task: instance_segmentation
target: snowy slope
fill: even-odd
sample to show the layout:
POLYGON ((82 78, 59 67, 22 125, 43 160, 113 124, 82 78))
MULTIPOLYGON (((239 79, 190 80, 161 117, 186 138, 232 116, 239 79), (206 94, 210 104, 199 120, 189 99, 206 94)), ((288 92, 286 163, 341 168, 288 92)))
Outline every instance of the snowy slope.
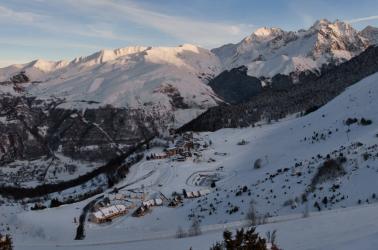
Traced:
POLYGON ((87 102, 95 102, 102 106, 108 104, 118 107, 142 108, 150 112, 157 110, 162 113, 177 111, 177 120, 181 123, 186 122, 205 109, 215 105, 219 100, 206 84, 208 78, 212 77, 218 73, 220 68, 218 58, 207 50, 193 45, 186 44, 178 47, 132 47, 113 50, 103 50, 87 57, 77 58, 70 62, 50 62, 39 60, 23 65, 15 65, 0 69, 0 81, 4 81, 23 70, 33 83, 23 84, 26 92, 39 98, 47 98, 54 96, 66 99, 65 107, 72 108, 80 108, 88 106, 87 102), (183 115, 179 109, 190 109, 183 115))
MULTIPOLYGON (((263 236, 269 231, 277 230, 277 241, 281 249, 294 250, 352 250, 356 249, 367 250, 375 250, 378 242, 377 237, 377 204, 372 205, 329 211, 311 214, 309 218, 301 218, 301 215, 287 217, 271 218, 279 220, 272 223, 257 227, 257 231, 263 236)), ((70 244, 60 244, 58 249, 79 249, 84 250, 110 249, 120 250, 127 249, 136 249, 140 250, 161 249, 169 250, 186 249, 207 250, 216 242, 222 239, 223 228, 214 226, 208 230, 203 229, 203 235, 180 239, 176 239, 173 231, 167 232, 164 236, 156 237, 145 236, 145 239, 127 239, 116 241, 90 242, 77 242, 70 244)), ((22 243, 16 244, 17 249, 36 249, 41 250, 53 249, 52 245, 37 243, 28 244, 22 243)), ((224 226, 230 230, 237 228, 237 223, 231 223, 224 226)))
MULTIPOLYGON (((82 208, 89 200, 75 204, 35 212, 31 211, 23 211, 19 206, 2 206, 0 217, 5 226, 9 224, 17 245, 25 247, 32 245, 39 249, 60 245, 67 248, 76 247, 96 247, 106 250, 110 245, 116 247, 146 248, 152 244, 167 244, 167 249, 176 249, 176 243, 181 242, 185 248, 198 238, 198 249, 208 249, 210 241, 221 238, 219 233, 180 240, 171 239, 179 225, 187 230, 191 222, 189 215, 199 216, 204 230, 220 232, 223 228, 241 226, 252 201, 258 214, 273 216, 267 220, 278 224, 260 226, 264 230, 278 228, 279 241, 285 249, 344 249, 349 245, 359 249, 373 249, 377 225, 373 215, 377 205, 352 209, 352 207, 378 202, 377 198, 374 194, 378 188, 378 156, 378 121, 377 112, 378 74, 374 74, 349 88, 342 94, 320 109, 304 117, 287 119, 273 124, 241 129, 223 129, 213 133, 201 133, 195 136, 202 143, 208 143, 209 147, 199 151, 202 155, 199 160, 190 159, 184 162, 165 160, 142 161, 132 167, 126 179, 119 185, 121 193, 129 190, 142 191, 150 198, 162 193, 169 198, 173 191, 190 190, 198 190, 210 187, 197 180, 207 174, 216 174, 221 178, 208 196, 196 199, 186 199, 182 207, 172 208, 166 206, 153 208, 151 213, 139 218, 133 218, 130 214, 114 220, 111 224, 96 225, 89 222, 86 226, 86 239, 79 243, 72 241, 76 228, 72 218, 79 216, 82 208), (319 168, 328 158, 337 159, 341 154, 347 158, 342 166, 346 170, 344 174, 317 184, 314 190, 308 193, 306 202, 302 198, 319 168), (371 119, 372 123, 368 125, 362 125, 359 121, 346 125, 347 118, 371 119), (299 219, 307 208, 311 211, 310 218, 299 219), (261 168, 255 170, 254 161, 261 158, 261 168), (321 213, 314 206, 315 202, 320 203, 321 213), (237 212, 229 213, 234 207, 238 207, 237 212), (58 222, 60 226, 58 230, 53 230, 58 222), (324 197, 328 198, 327 204, 323 203, 324 197), (247 142, 242 145, 237 144, 243 140, 247 142), (243 186, 247 188, 246 192, 241 191, 243 186)), ((161 152, 162 148, 156 147, 146 153, 161 152)))
POLYGON ((238 67, 242 65, 247 66, 249 75, 256 76, 272 77, 278 73, 287 75, 293 72, 296 73, 308 70, 314 71, 318 70, 325 64, 343 62, 362 52, 368 46, 372 43, 371 37, 367 39, 360 34, 349 24, 339 21, 332 22, 323 19, 316 22, 307 30, 300 30, 295 32, 282 30, 278 28, 260 28, 237 44, 230 44, 211 50, 219 57, 222 62, 224 70, 238 67))

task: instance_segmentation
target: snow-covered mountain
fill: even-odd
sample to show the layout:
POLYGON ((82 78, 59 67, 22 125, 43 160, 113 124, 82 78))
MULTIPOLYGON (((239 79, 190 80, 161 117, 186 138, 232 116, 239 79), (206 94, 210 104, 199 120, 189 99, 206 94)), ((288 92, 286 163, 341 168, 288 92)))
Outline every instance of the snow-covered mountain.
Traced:
MULTIPOLYGON (((30 204, 22 205, 18 203, 0 204, 0 225, 12 234, 17 248, 24 249, 75 249, 101 249, 112 248, 151 249, 158 245, 166 249, 188 249, 194 246, 198 249, 206 249, 219 239, 224 229, 244 226, 248 224, 247 215, 253 206, 257 218, 265 215, 267 224, 257 226, 264 236, 267 230, 278 229, 277 243, 284 249, 308 250, 313 249, 350 249, 351 243, 353 249, 375 249, 377 229, 376 211, 378 200, 376 194, 378 173, 377 114, 378 72, 355 84, 322 108, 304 117, 279 121, 272 124, 245 128, 223 129, 213 133, 194 134, 195 141, 201 145, 197 153, 185 161, 177 161, 170 159, 143 160, 132 167, 125 180, 117 185, 117 193, 128 198, 122 200, 111 199, 113 188, 106 189, 103 196, 99 195, 78 203, 37 211, 24 211, 30 204), (165 205, 151 207, 148 213, 138 218, 130 216, 135 208, 131 208, 128 214, 101 225, 92 223, 85 219, 85 239, 74 242, 76 221, 90 203, 108 200, 112 204, 141 204, 141 200, 129 198, 143 192, 143 197, 172 197, 173 192, 182 192, 183 188, 187 191, 211 190, 205 197, 184 198, 182 204, 176 207, 165 205), (177 228, 188 231, 193 217, 200 219, 203 236, 177 239, 177 228), (215 179, 215 187, 210 184, 215 179)), ((145 150, 146 155, 162 152, 163 147, 158 146, 145 150)), ((49 198, 69 196, 73 190, 51 194, 49 198)), ((81 188, 91 188, 90 182, 81 188)))
POLYGON ((187 44, 177 47, 131 47, 112 50, 103 50, 87 57, 77 58, 70 62, 65 61, 53 62, 38 60, 22 65, 13 65, 6 68, 0 69, 0 81, 6 81, 18 73, 23 72, 29 78, 29 82, 22 85, 26 93, 41 98, 49 98, 53 96, 64 98, 66 102, 62 107, 75 108, 87 107, 89 103, 96 103, 101 106, 108 104, 118 107, 141 108, 148 111, 157 110, 162 113, 174 112, 177 122, 181 124, 193 118, 208 107, 215 106, 219 100, 208 85, 206 85, 208 79, 219 73, 220 65, 218 58, 208 50, 192 45, 187 44), (184 108, 188 112, 181 112, 184 108))
POLYGON ((224 69, 232 69, 243 65, 247 66, 249 75, 258 77, 262 76, 267 77, 272 77, 277 74, 283 74, 288 75, 293 72, 312 71, 316 71, 326 64, 338 64, 350 59, 363 51, 370 45, 376 43, 377 33, 371 28, 359 33, 350 24, 340 21, 331 22, 325 19, 315 22, 308 30, 291 31, 287 31, 277 28, 260 28, 237 44, 228 44, 212 50, 220 59, 224 69))
MULTIPOLYGON (((86 57, 77 58, 69 62, 65 61, 52 62, 39 59, 26 64, 9 66, 0 70, 0 82, 8 81, 12 77, 22 72, 27 76, 29 81, 17 87, 32 95, 41 98, 49 98, 53 96, 64 98, 66 102, 60 107, 77 108, 100 106, 108 104, 118 107, 141 108, 149 113, 158 113, 163 116, 167 113, 173 113, 176 126, 181 125, 210 107, 215 106, 220 100, 207 84, 208 80, 220 74, 222 70, 235 68, 245 65, 248 69, 247 73, 251 76, 270 78, 278 74, 292 74, 295 82, 299 72, 308 71, 318 72, 325 64, 338 64, 348 60, 364 51, 369 45, 376 44, 378 40, 378 34, 377 29, 370 26, 359 32, 347 23, 339 21, 332 22, 324 19, 318 21, 307 30, 287 31, 277 28, 260 28, 237 44, 228 44, 210 51, 193 45, 187 44, 176 47, 145 47, 139 46, 123 48, 112 50, 103 50, 86 57)), ((15 92, 8 86, 0 86, 0 92, 15 92)))

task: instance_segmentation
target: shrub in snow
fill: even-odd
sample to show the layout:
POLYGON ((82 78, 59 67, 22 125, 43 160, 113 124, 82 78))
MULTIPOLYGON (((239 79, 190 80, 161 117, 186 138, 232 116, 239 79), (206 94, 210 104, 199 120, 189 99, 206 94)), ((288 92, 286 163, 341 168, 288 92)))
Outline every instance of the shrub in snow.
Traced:
POLYGON ((189 236, 196 236, 202 234, 202 232, 200 226, 200 221, 195 217, 194 216, 192 223, 192 224, 188 232, 189 236))
POLYGON ((372 124, 372 120, 363 118, 361 118, 360 123, 360 124, 364 126, 371 125, 372 124))
POLYGON ((249 143, 249 142, 243 139, 236 144, 238 145, 245 145, 249 143))
POLYGON ((342 164, 347 161, 345 157, 340 157, 337 159, 327 159, 318 169, 312 180, 311 185, 312 190, 314 190, 316 185, 324 182, 328 180, 332 180, 342 175, 346 174, 346 172, 342 164))
MULTIPOLYGON (((243 249, 264 250, 268 250, 266 240, 259 236, 254 227, 252 227, 244 231, 244 229, 237 230, 235 236, 233 236, 232 232, 228 231, 229 230, 224 231, 223 236, 223 242, 218 242, 209 249, 212 250, 228 250, 243 249)), ((278 249, 274 247, 269 248, 272 249, 278 249)))
POLYGON ((347 118, 347 121, 346 119, 345 123, 348 127, 350 125, 358 122, 358 119, 356 118, 347 118))
POLYGON ((261 158, 259 158, 255 160, 254 165, 254 169, 260 169, 262 166, 262 162, 261 158))
POLYGON ((179 227, 176 232, 176 237, 179 238, 183 238, 187 236, 186 232, 180 227, 179 227))

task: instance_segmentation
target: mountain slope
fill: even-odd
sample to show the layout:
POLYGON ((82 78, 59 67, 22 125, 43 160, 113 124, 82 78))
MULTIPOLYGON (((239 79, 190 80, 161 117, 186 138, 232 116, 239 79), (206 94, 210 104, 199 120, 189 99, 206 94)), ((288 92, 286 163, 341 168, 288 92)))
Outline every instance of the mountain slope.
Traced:
POLYGON ((206 84, 207 80, 219 73, 219 62, 216 56, 204 49, 191 45, 186 44, 178 47, 172 48, 159 47, 155 48, 147 47, 133 47, 114 50, 104 50, 87 57, 78 58, 70 62, 47 62, 40 60, 23 65, 11 66, 0 70, 0 80, 5 81, 21 71, 31 80, 22 86, 27 93, 38 98, 48 98, 55 96, 66 99, 62 107, 75 108, 84 108, 91 104, 105 105, 109 104, 116 107, 141 108, 151 113, 158 112, 163 116, 168 112, 175 112, 177 122, 180 124, 193 118, 196 114, 211 106, 215 106, 219 100, 206 84), (187 114, 183 114, 182 109, 188 109, 187 114))
POLYGON ((282 89, 278 88, 266 88, 260 94, 256 95, 248 102, 235 105, 221 105, 210 109, 182 127, 177 131, 214 131, 222 128, 233 127, 233 128, 250 126, 262 121, 267 122, 283 118, 288 115, 293 114, 304 114, 324 105, 342 92, 345 88, 370 75, 378 71, 378 47, 372 46, 359 55, 348 61, 337 66, 331 67, 325 70, 322 75, 315 77, 311 74, 303 76, 298 83, 282 89))
MULTIPOLYGON (((376 226, 375 221, 368 225, 369 231, 365 227, 369 217, 361 214, 373 214, 377 205, 364 206, 378 201, 376 191, 378 187, 377 145, 378 118, 376 113, 378 102, 376 95, 378 91, 378 73, 362 80, 349 88, 326 105, 307 116, 259 127, 238 129, 225 129, 212 133, 202 133, 194 135, 202 145, 207 144, 201 151, 201 155, 198 160, 182 162, 167 159, 151 161, 144 160, 131 168, 130 175, 120 186, 118 193, 124 194, 141 191, 150 197, 163 194, 169 197, 175 191, 208 189, 212 192, 205 197, 185 199, 182 205, 175 208, 166 206, 154 207, 144 216, 137 218, 127 215, 121 218, 115 218, 111 223, 99 225, 93 223, 86 227, 86 239, 79 244, 73 241, 73 233, 72 218, 81 215, 78 209, 83 207, 90 201, 39 211, 22 211, 21 206, 1 207, 0 215, 5 225, 10 224, 10 231, 14 235, 15 241, 23 247, 27 245, 50 247, 58 245, 62 247, 107 247, 114 244, 128 244, 136 248, 149 240, 171 239, 179 226, 186 230, 190 228, 192 217, 198 217, 205 232, 220 231, 229 226, 239 227, 244 224, 246 216, 252 204, 258 216, 267 216, 267 221, 273 223, 259 226, 259 230, 270 230, 279 228, 278 234, 284 246, 296 249, 310 249, 315 246, 326 249, 344 249, 353 236, 353 247, 361 248, 361 239, 373 240, 376 226), (335 168, 344 170, 333 174, 321 171, 325 164, 342 159, 335 168), (211 188, 209 183, 200 179, 218 175, 215 188, 211 188), (302 218, 307 208, 311 212, 308 218, 302 218), (297 235, 304 232, 304 239, 311 239, 310 244, 297 235), (259 168, 253 165, 259 158, 261 163, 259 168), (354 117, 359 121, 352 123, 346 122, 354 117), (371 120, 370 124, 361 122, 362 118, 371 120), (9 216, 16 209, 21 212, 9 216), (58 230, 53 230, 58 222, 60 226, 58 230), (355 217, 363 219, 363 224, 355 217), (323 179, 318 178, 320 172, 323 179), (352 219, 345 219, 349 215, 352 219), (293 227, 296 234, 292 234, 293 227), (240 144, 243 139, 246 143, 240 144), (356 230, 343 230, 353 228, 356 230)), ((208 234, 196 238, 176 239, 168 249, 177 249, 178 242, 186 242, 184 247, 192 245, 188 241, 204 239, 208 234)), ((159 147, 151 149, 145 153, 157 152, 163 148, 159 147)), ((204 249, 209 249, 207 243, 204 249)))
POLYGON ((283 74, 288 75, 291 73, 296 74, 303 71, 319 71, 323 65, 330 64, 338 64, 352 58, 360 53, 373 43, 368 39, 361 36, 366 33, 359 33, 348 24, 340 21, 330 22, 327 20, 323 19, 316 22, 307 30, 300 30, 295 32, 282 30, 278 28, 260 28, 237 44, 229 44, 212 50, 221 60, 224 69, 229 69, 239 67, 243 65, 247 66, 249 75, 258 77, 262 76, 267 77, 272 77, 277 74, 283 74))
POLYGON ((262 85, 260 80, 254 77, 247 75, 247 68, 243 66, 229 70, 224 71, 213 79, 209 81, 209 85, 219 97, 223 97, 221 98, 228 103, 232 103, 234 104, 244 102, 249 100, 255 95, 256 95, 262 91, 262 85))

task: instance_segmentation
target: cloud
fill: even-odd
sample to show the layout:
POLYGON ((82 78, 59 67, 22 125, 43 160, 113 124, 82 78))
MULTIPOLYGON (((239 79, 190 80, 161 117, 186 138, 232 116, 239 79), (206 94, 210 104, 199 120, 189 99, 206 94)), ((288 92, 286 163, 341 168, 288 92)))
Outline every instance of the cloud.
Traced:
POLYGON ((376 16, 370 16, 358 18, 353 19, 349 20, 347 20, 347 22, 352 23, 357 23, 369 21, 374 20, 378 20, 378 15, 374 15, 376 16))
POLYGON ((56 34, 68 34, 87 37, 92 37, 113 40, 117 40, 128 41, 137 39, 137 37, 133 37, 122 35, 117 35, 112 29, 111 24, 101 23, 97 23, 97 22, 89 24, 71 20, 67 19, 60 19, 53 16, 37 14, 38 13, 17 11, 0 5, 0 20, 9 22, 16 25, 21 25, 36 28, 45 32, 56 34))
POLYGON ((27 47, 42 48, 58 49, 71 48, 77 48, 88 49, 95 50, 100 49, 103 47, 100 45, 91 44, 83 43, 76 43, 64 40, 55 39, 41 38, 31 38, 23 39, 19 37, 0 37, 0 45, 7 45, 27 47))
POLYGON ((42 18, 43 16, 30 12, 18 12, 8 8, 0 5, 0 19, 13 22, 20 22, 24 23, 33 22, 42 18))
POLYGON ((110 0, 85 0, 79 1, 67 0, 65 1, 79 8, 92 8, 91 11, 97 11, 96 15, 104 17, 105 13, 110 13, 111 17, 130 21, 134 23, 153 28, 159 31, 186 42, 195 42, 205 46, 219 45, 232 40, 238 40, 251 33, 254 26, 246 24, 236 24, 212 22, 211 21, 195 20, 190 18, 165 14, 143 8, 131 2, 125 2, 121 3, 110 0))

